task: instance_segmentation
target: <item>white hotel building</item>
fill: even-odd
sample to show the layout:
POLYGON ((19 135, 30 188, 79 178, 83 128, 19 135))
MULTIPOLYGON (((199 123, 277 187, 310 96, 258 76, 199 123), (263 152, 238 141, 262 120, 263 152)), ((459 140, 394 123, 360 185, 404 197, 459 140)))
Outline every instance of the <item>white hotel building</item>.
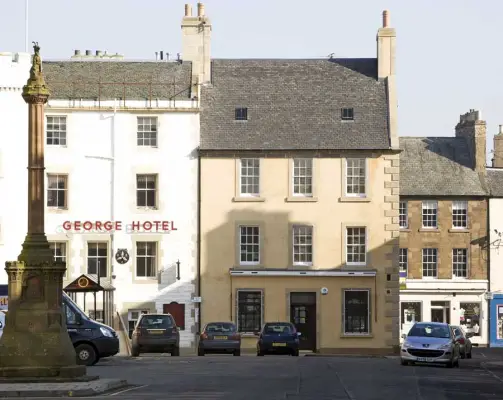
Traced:
MULTIPOLYGON (((183 61, 129 61, 96 53, 60 61, 44 61, 43 42, 41 46, 44 74, 51 93, 46 109, 45 146, 46 178, 46 232, 56 257, 67 262, 65 286, 84 274, 100 275, 100 284, 114 287, 114 326, 129 329, 141 311, 172 313, 181 329, 181 347, 194 346, 198 314, 194 297, 198 296, 198 195, 199 87, 209 78, 204 73, 209 62, 209 40, 211 25, 200 6, 200 17, 191 17, 188 9, 182 23, 182 43, 183 61), (65 221, 116 221, 122 224, 121 230, 97 232, 63 228, 65 221), (177 230, 131 232, 127 225, 133 222, 163 221, 177 230), (115 257, 119 249, 126 249, 130 257, 123 265, 115 257), (206 22, 203 31, 197 28, 202 19, 206 22)), ((18 258, 27 228, 27 146, 28 118, 27 106, 21 96, 22 87, 28 80, 31 56, 24 53, 0 53, 0 216, 0 263, 18 258)), ((94 310, 93 295, 87 295, 86 310, 94 310)), ((102 310, 102 297, 100 293, 97 297, 97 309, 102 310)), ((7 275, 0 272, 0 283, 7 283, 7 275)))

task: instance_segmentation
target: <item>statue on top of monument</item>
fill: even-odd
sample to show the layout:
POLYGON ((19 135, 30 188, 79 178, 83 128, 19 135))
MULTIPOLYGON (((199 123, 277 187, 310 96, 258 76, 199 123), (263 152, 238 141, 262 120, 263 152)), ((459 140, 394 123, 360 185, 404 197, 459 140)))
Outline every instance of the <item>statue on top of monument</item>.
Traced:
POLYGON ((30 76, 26 84, 23 88, 23 96, 33 99, 35 98, 32 96, 38 96, 38 98, 45 102, 50 93, 45 81, 42 71, 42 61, 40 55, 40 47, 38 42, 32 42, 33 44, 34 54, 32 58, 32 65, 30 71, 30 76), (45 100, 43 99, 45 96, 45 100))

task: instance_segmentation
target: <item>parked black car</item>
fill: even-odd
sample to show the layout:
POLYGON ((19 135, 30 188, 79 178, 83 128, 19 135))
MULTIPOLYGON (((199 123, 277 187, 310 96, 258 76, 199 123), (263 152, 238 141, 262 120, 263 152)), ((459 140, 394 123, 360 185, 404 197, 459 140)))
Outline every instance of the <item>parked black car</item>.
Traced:
POLYGON ((166 352, 171 354, 171 356, 180 356, 180 350, 179 346, 180 338, 180 333, 172 314, 143 314, 138 321, 132 336, 132 356, 137 357, 142 353, 162 353, 166 352))
POLYGON ((292 323, 284 322, 276 322, 274 323, 267 323, 263 326, 262 331, 257 333, 259 337, 257 343, 257 356, 263 356, 266 354, 289 354, 293 356, 299 356, 299 340, 300 332, 297 332, 295 327, 292 323))
POLYGON ((464 359, 466 358, 471 359, 472 357, 472 341, 469 339, 475 335, 472 332, 466 333, 461 326, 450 326, 453 330, 455 336, 455 340, 459 343, 460 347, 461 358, 464 359))
POLYGON ((198 356, 203 356, 208 353, 217 353, 232 354, 235 356, 240 356, 241 342, 241 335, 237 332, 237 328, 235 324, 231 322, 211 322, 206 325, 201 333, 198 348, 198 356))
POLYGON ((66 320, 67 330, 76 352, 77 360, 77 364, 89 366, 95 365, 101 358, 113 356, 119 352, 119 339, 117 333, 110 327, 104 324, 98 322, 90 318, 72 301, 70 297, 63 293, 63 309, 66 316, 66 320))

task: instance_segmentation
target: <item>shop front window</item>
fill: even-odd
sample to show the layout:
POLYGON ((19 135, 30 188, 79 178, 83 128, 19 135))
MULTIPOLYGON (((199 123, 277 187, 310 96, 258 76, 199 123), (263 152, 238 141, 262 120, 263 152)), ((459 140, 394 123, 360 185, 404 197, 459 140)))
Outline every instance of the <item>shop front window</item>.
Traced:
POLYGON ((401 302, 401 318, 402 324, 413 324, 417 322, 422 322, 421 307, 421 302, 401 302))
POLYGON ((503 340, 503 305, 498 305, 497 308, 497 325, 498 323, 497 332, 497 339, 499 340, 503 340))
POLYGON ((480 336, 480 321, 481 303, 460 303, 460 324, 463 328, 466 333, 472 333, 476 336, 480 336))

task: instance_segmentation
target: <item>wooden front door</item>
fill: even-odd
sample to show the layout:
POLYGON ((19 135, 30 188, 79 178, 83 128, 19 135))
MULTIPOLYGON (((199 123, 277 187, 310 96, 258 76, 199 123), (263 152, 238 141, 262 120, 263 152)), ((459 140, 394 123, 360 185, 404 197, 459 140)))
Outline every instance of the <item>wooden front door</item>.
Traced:
POLYGON ((301 350, 307 350, 316 351, 316 335, 317 331, 316 320, 316 292, 306 292, 302 293, 290 293, 290 320, 295 326, 297 330, 301 335, 299 339, 300 343, 299 348, 301 350))
POLYGON ((167 314, 168 313, 172 315, 175 320, 176 324, 180 329, 181 330, 185 330, 185 306, 184 304, 180 304, 176 302, 172 302, 169 304, 164 304, 163 307, 163 313, 167 314))

